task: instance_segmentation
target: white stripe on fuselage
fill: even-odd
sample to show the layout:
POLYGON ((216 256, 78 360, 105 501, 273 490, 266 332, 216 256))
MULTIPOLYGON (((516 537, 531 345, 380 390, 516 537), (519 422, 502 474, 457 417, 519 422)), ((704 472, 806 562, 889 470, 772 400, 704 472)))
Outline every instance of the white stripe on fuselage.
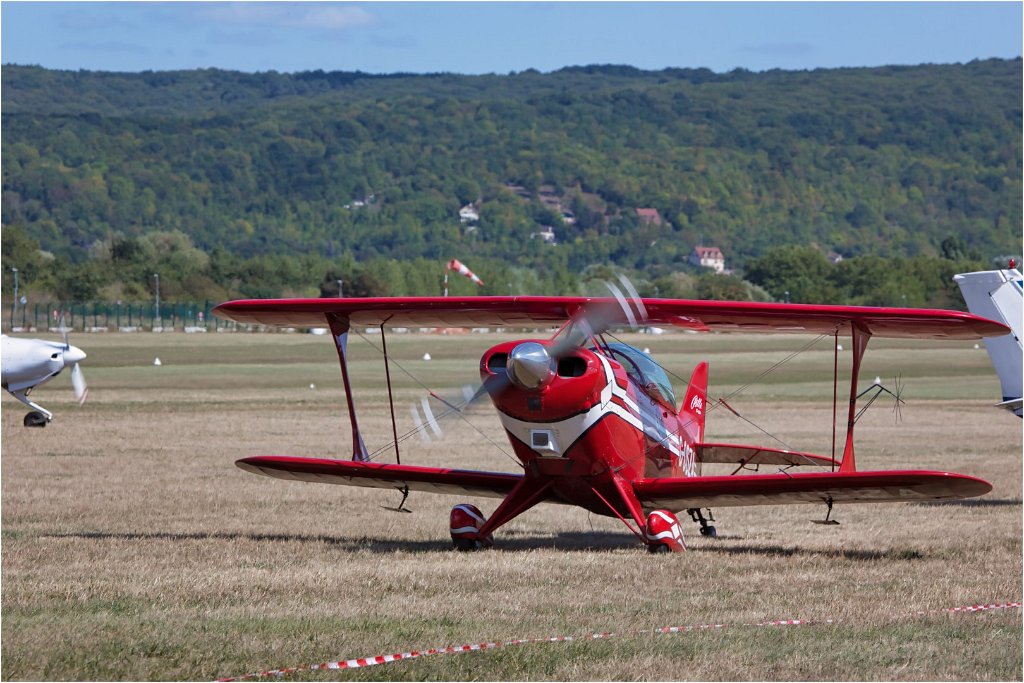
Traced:
POLYGON ((650 440, 663 446, 678 458, 683 454, 680 449, 681 441, 679 435, 673 432, 668 432, 662 419, 662 410, 655 402, 643 392, 639 392, 639 405, 629 397, 626 391, 615 382, 614 375, 609 362, 603 355, 596 354, 601 361, 605 371, 606 380, 611 388, 612 395, 617 396, 638 413, 643 425, 642 430, 650 440))

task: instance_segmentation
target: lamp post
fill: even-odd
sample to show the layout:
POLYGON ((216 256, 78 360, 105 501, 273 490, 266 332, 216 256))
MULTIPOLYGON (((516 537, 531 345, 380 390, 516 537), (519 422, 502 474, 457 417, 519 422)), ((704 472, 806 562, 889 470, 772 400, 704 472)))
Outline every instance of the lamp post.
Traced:
POLYGON ((160 315, 160 282, 158 273, 154 273, 155 283, 155 300, 154 323, 154 327, 156 324, 156 320, 160 318, 161 322, 160 326, 162 327, 162 319, 160 315))
POLYGON ((13 330, 16 310, 18 302, 18 291, 19 287, 18 278, 18 270, 15 266, 11 268, 13 274, 14 282, 14 297, 12 305, 10 323, 11 330, 13 330))

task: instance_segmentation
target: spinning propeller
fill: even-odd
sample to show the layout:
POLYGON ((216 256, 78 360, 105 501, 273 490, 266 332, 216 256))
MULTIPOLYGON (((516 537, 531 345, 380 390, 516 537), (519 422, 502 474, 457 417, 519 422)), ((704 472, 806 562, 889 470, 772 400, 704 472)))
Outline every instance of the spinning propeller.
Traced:
POLYGON ((83 372, 79 363, 86 358, 86 354, 80 349, 70 345, 66 328, 64 334, 64 347, 62 355, 63 359, 64 367, 71 366, 71 378, 74 394, 80 405, 84 404, 88 394, 88 389, 83 372))
POLYGON ((475 388, 469 384, 463 387, 460 395, 442 396, 432 391, 421 399, 419 406, 411 405, 410 411, 422 440, 426 443, 444 436, 441 421, 454 415, 460 415, 486 394, 500 394, 512 383, 526 390, 539 389, 554 377, 554 369, 561 359, 613 327, 625 325, 634 331, 648 318, 647 311, 636 289, 624 275, 618 275, 619 285, 606 281, 602 283, 612 296, 604 299, 592 299, 578 309, 564 326, 548 342, 525 341, 515 346, 509 354, 505 372, 492 377, 475 388))
POLYGON ((80 405, 84 403, 88 393, 88 388, 80 365, 76 362, 72 367, 71 377, 74 394, 80 405))

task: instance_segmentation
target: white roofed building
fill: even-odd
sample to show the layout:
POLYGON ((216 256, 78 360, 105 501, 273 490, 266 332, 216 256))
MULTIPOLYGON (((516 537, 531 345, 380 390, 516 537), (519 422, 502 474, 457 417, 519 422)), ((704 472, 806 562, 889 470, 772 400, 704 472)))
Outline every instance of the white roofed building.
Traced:
POLYGON ((689 262, 694 265, 713 269, 718 273, 723 273, 725 269, 725 265, 724 256, 721 250, 717 247, 695 246, 689 258, 689 262))

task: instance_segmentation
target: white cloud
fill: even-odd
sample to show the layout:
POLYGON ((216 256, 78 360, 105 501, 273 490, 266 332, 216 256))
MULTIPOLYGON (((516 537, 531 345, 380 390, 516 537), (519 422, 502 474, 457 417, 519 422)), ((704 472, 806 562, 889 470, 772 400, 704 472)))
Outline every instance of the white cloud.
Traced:
POLYGON ((126 54, 147 54, 149 51, 147 47, 139 44, 121 41, 90 42, 86 41, 74 41, 70 42, 65 42, 60 45, 61 49, 79 51, 100 52, 126 54))
POLYGON ((268 3, 240 3, 212 3, 206 6, 201 5, 196 14, 200 19, 215 23, 240 24, 251 24, 274 23, 284 10, 279 6, 268 3))
POLYGON ((309 9, 290 26, 336 29, 345 29, 371 25, 375 23, 375 17, 360 7, 348 6, 328 6, 309 9))
POLYGON ((240 25, 251 25, 296 28, 309 28, 329 30, 341 30, 373 25, 376 21, 375 16, 358 6, 321 3, 258 3, 232 2, 205 6, 197 11, 198 18, 211 22, 240 25))
POLYGON ((815 53, 817 49, 814 45, 804 42, 778 42, 774 43, 748 44, 741 46, 741 50, 751 53, 779 56, 803 56, 815 53))
POLYGON ((396 36, 374 35, 370 37, 369 44, 377 47, 388 48, 410 49, 418 47, 419 43, 415 36, 408 34, 403 34, 396 36))
POLYGON ((124 27, 125 23, 121 17, 109 14, 75 10, 62 13, 58 15, 58 25, 62 28, 78 32, 93 31, 124 27))

